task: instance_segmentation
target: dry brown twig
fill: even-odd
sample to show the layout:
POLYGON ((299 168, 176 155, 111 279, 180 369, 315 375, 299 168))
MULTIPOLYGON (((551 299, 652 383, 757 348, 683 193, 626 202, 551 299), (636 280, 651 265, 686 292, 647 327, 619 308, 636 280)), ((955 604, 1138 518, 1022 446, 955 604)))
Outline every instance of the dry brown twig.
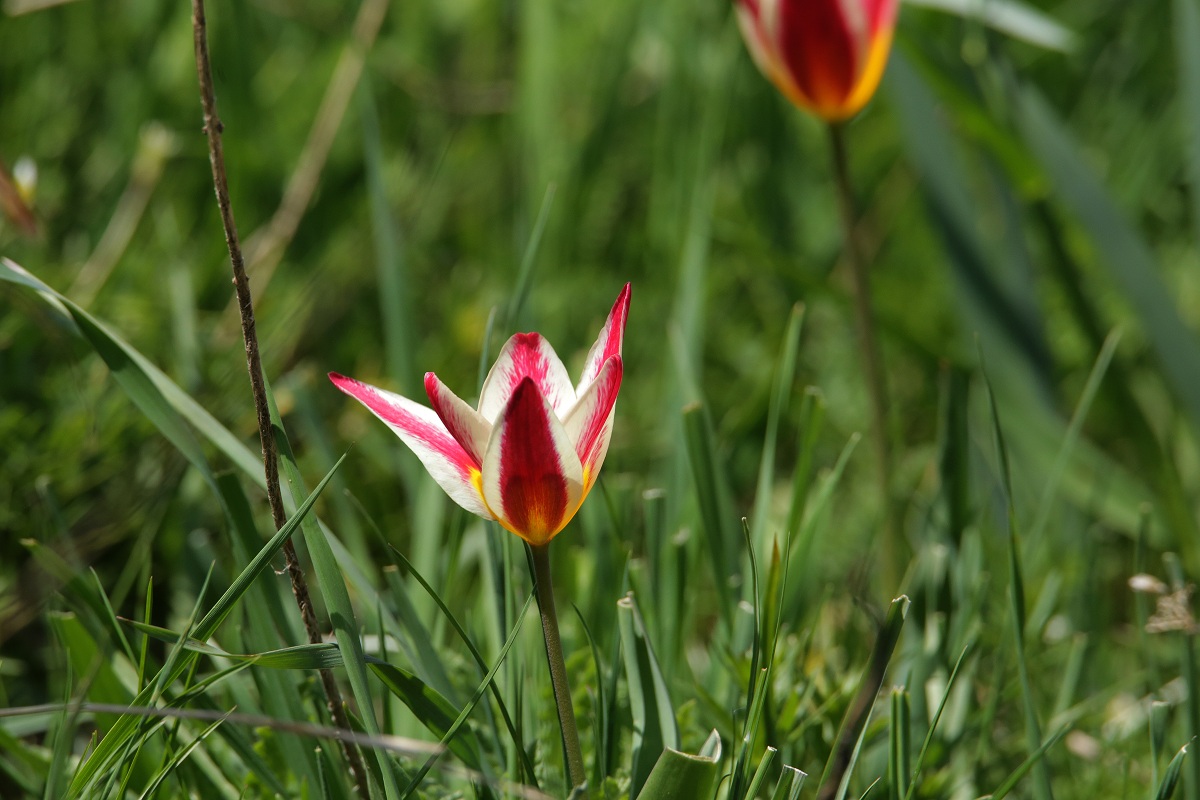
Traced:
MULTIPOLYGON (((279 482, 276 447, 271 424, 257 338, 252 299, 243 256, 231 207, 221 135, 223 127, 217 114, 208 46, 204 0, 192 0, 195 55, 204 117, 204 130, 207 137, 215 190, 230 257, 248 368, 257 417, 268 497, 276 530, 282 528, 286 519, 279 482)), ((306 580, 292 543, 289 539, 283 547, 292 588, 310 643, 319 643, 323 638, 313 609, 306 580)), ((339 688, 330 670, 321 670, 320 674, 332 720, 339 728, 350 729, 339 688)), ((352 742, 342 741, 343 749, 359 795, 364 798, 369 797, 369 778, 357 748, 352 742)))

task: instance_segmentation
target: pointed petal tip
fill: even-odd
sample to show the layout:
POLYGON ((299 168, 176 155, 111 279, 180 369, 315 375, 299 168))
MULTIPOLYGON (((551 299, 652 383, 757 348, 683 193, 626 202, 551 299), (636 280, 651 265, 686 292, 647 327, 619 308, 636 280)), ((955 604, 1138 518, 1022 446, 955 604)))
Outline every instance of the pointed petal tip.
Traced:
POLYGON ((326 374, 331 382, 340 390, 349 394, 349 388, 360 383, 360 382, 336 372, 332 371, 326 374))

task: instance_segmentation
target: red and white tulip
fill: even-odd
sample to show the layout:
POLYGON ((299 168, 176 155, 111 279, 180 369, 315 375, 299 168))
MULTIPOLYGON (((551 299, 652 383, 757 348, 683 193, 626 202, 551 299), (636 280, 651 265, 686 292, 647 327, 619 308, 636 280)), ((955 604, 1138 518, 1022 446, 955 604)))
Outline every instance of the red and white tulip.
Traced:
POLYGON ((616 399, 622 379, 622 341, 630 300, 630 285, 624 286, 587 358, 580 380, 574 386, 553 347, 538 333, 518 333, 507 340, 484 383, 477 409, 469 406, 430 372, 424 377, 431 408, 395 394, 331 372, 329 377, 340 390, 361 402, 387 425, 411 448, 437 483, 464 509, 496 521, 534 546, 547 544, 573 518, 596 480, 610 444, 616 399))
POLYGON ((857 113, 876 91, 887 62, 900 0, 737 0, 738 22, 749 50, 759 68, 790 101, 828 121, 845 120, 857 113))

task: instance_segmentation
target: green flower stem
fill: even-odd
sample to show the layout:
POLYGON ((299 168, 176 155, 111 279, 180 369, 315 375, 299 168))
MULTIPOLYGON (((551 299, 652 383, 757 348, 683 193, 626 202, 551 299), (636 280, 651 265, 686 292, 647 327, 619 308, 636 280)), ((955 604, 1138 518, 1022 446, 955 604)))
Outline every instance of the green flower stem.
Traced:
MULTIPOLYGON (((547 655, 566 756, 569 775, 573 790, 582 787, 586 781, 584 763, 567 678, 553 594, 550 563, 549 544, 537 546, 530 546, 534 575, 547 655)), ((581 793, 574 797, 583 797, 581 793)))
POLYGON ((835 122, 829 125, 832 164, 844 245, 844 254, 851 270, 853 299, 858 337, 869 397, 879 485, 883 496, 885 524, 883 545, 881 549, 886 588, 890 592, 898 589, 901 575, 898 509, 894 501, 891 489, 893 463, 888 412, 889 402, 880 346, 871 304, 870 277, 856 232, 857 214, 848 168, 848 159, 843 124, 835 122))

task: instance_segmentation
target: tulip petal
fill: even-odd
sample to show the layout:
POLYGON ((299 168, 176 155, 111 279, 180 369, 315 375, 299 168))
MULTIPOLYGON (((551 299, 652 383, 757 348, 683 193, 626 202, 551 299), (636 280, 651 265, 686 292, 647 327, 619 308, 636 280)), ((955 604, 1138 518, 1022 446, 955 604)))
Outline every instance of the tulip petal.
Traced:
POLYGON ((770 9, 764 7, 764 3, 759 0, 740 0, 736 8, 737 22, 752 58, 761 72, 770 78, 777 69, 775 63, 777 59, 769 32, 766 15, 770 9))
POLYGON ((869 3, 867 12, 870 26, 870 45, 856 87, 845 103, 844 116, 848 117, 858 112, 874 94, 884 73, 890 52, 898 6, 898 0, 875 0, 869 3))
POLYGON ((881 30, 892 30, 895 26, 896 17, 899 9, 899 0, 866 0, 865 4, 870 34, 873 39, 881 30))
POLYGON ((480 489, 480 465, 449 432, 435 411, 401 396, 335 373, 329 373, 329 379, 342 391, 360 402, 392 429, 417 456, 426 469, 438 484, 452 499, 466 510, 487 518, 493 517, 483 500, 480 489))
POLYGON ((432 406, 450 434, 474 460, 477 464, 481 465, 491 433, 492 426, 481 414, 451 391, 432 371, 425 374, 425 387, 432 406))
POLYGON ((855 88, 866 59, 868 46, 868 24, 862 9, 855 0, 823 0, 809 3, 785 2, 780 3, 776 43, 782 61, 796 86, 811 103, 814 111, 826 118, 839 116, 843 105, 855 88))
POLYGON ((527 378, 533 381, 541 395, 547 399, 556 412, 573 404, 576 397, 566 369, 551 345, 539 333, 518 333, 511 337, 501 350, 482 387, 479 410, 484 419, 494 424, 513 396, 517 387, 527 378))
POLYGON ((603 327, 588 354, 580 380, 575 390, 576 395, 582 395, 589 384, 594 381, 604 365, 613 356, 620 356, 622 351, 623 335, 627 319, 631 295, 631 285, 627 283, 618 296, 603 327))
POLYGON ((483 465, 482 488, 487 506, 504 527, 534 545, 546 544, 560 531, 577 511, 583 497, 583 469, 571 441, 550 404, 541 394, 534 378, 526 377, 520 380, 495 424, 483 465))
POLYGON ((606 454, 611 436, 615 404, 622 380, 623 366, 620 356, 613 356, 607 360, 596 378, 587 388, 563 420, 563 425, 583 466, 583 482, 585 496, 594 483, 606 454))

